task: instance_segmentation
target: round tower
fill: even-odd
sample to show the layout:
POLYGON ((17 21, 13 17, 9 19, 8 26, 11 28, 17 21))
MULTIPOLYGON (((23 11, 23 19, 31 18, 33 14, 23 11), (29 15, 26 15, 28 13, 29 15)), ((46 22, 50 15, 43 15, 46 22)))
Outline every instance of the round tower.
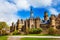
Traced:
POLYGON ((18 30, 20 22, 20 20, 18 18, 17 25, 16 29, 18 30))
POLYGON ((14 22, 12 22, 12 27, 14 27, 14 22))
POLYGON ((55 25, 55 15, 51 15, 50 20, 50 24, 53 28, 54 26, 54 30, 56 28, 55 25))
POLYGON ((13 32, 14 30, 14 22, 12 22, 12 24, 10 28, 10 32, 13 32))
POLYGON ((38 16, 35 20, 35 26, 36 28, 40 28, 40 18, 38 16))
POLYGON ((27 35, 28 33, 28 28, 29 30, 28 23, 28 19, 26 19, 25 24, 25 31, 27 35))
POLYGON ((45 10, 44 15, 44 20, 48 20, 48 14, 45 10))

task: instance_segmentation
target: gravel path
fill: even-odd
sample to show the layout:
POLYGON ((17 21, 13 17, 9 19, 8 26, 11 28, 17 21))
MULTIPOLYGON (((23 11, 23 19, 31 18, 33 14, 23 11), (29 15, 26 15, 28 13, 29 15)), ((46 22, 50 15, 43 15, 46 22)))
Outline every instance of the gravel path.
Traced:
POLYGON ((6 40, 20 40, 20 37, 11 37, 13 36, 7 38, 9 39, 6 40))
POLYGON ((60 40, 60 36, 9 36, 7 40, 20 40, 20 38, 28 37, 31 38, 56 38, 60 40))

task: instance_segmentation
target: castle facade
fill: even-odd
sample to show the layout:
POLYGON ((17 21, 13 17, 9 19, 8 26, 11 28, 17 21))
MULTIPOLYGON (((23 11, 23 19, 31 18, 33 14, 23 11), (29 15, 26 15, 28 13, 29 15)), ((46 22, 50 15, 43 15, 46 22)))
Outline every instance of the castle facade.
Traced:
POLYGON ((44 20, 41 20, 40 17, 39 17, 34 18, 33 16, 33 12, 31 8, 30 13, 30 18, 25 20, 21 19, 20 20, 18 19, 15 25, 13 22, 10 28, 10 32, 12 32, 16 30, 18 30, 20 32, 25 32, 29 29, 34 28, 41 28, 46 29, 50 27, 53 27, 55 29, 60 29, 60 14, 57 16, 53 15, 53 14, 49 17, 48 18, 48 14, 45 10, 44 15, 44 20))

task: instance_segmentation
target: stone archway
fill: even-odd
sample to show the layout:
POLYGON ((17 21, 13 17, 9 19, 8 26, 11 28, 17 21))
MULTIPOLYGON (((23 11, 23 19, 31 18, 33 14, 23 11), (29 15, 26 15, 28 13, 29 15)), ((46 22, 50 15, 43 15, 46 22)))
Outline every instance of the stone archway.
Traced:
POLYGON ((31 28, 35 28, 34 25, 31 25, 31 28))

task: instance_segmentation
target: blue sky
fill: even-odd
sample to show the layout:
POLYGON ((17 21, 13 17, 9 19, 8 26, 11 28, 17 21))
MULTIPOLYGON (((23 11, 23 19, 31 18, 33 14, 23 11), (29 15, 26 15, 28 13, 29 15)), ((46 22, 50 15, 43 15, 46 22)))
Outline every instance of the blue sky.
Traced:
MULTIPOLYGON (((34 16, 33 14, 34 18, 39 17, 42 19, 44 18, 44 13, 46 10, 48 14, 50 17, 50 15, 49 11, 45 8, 36 8, 32 7, 33 12, 34 16)), ((19 16, 23 19, 29 18, 30 16, 30 11, 20 10, 22 11, 18 11, 17 14, 19 16)))
POLYGON ((35 17, 39 16, 42 20, 44 16, 44 13, 46 10, 49 16, 49 18, 51 14, 58 15, 60 12, 60 0, 0 0, 0 21, 4 21, 8 23, 10 26, 12 22, 16 22, 18 18, 19 19, 25 19, 30 17, 30 7, 32 6, 34 17, 35 17))

